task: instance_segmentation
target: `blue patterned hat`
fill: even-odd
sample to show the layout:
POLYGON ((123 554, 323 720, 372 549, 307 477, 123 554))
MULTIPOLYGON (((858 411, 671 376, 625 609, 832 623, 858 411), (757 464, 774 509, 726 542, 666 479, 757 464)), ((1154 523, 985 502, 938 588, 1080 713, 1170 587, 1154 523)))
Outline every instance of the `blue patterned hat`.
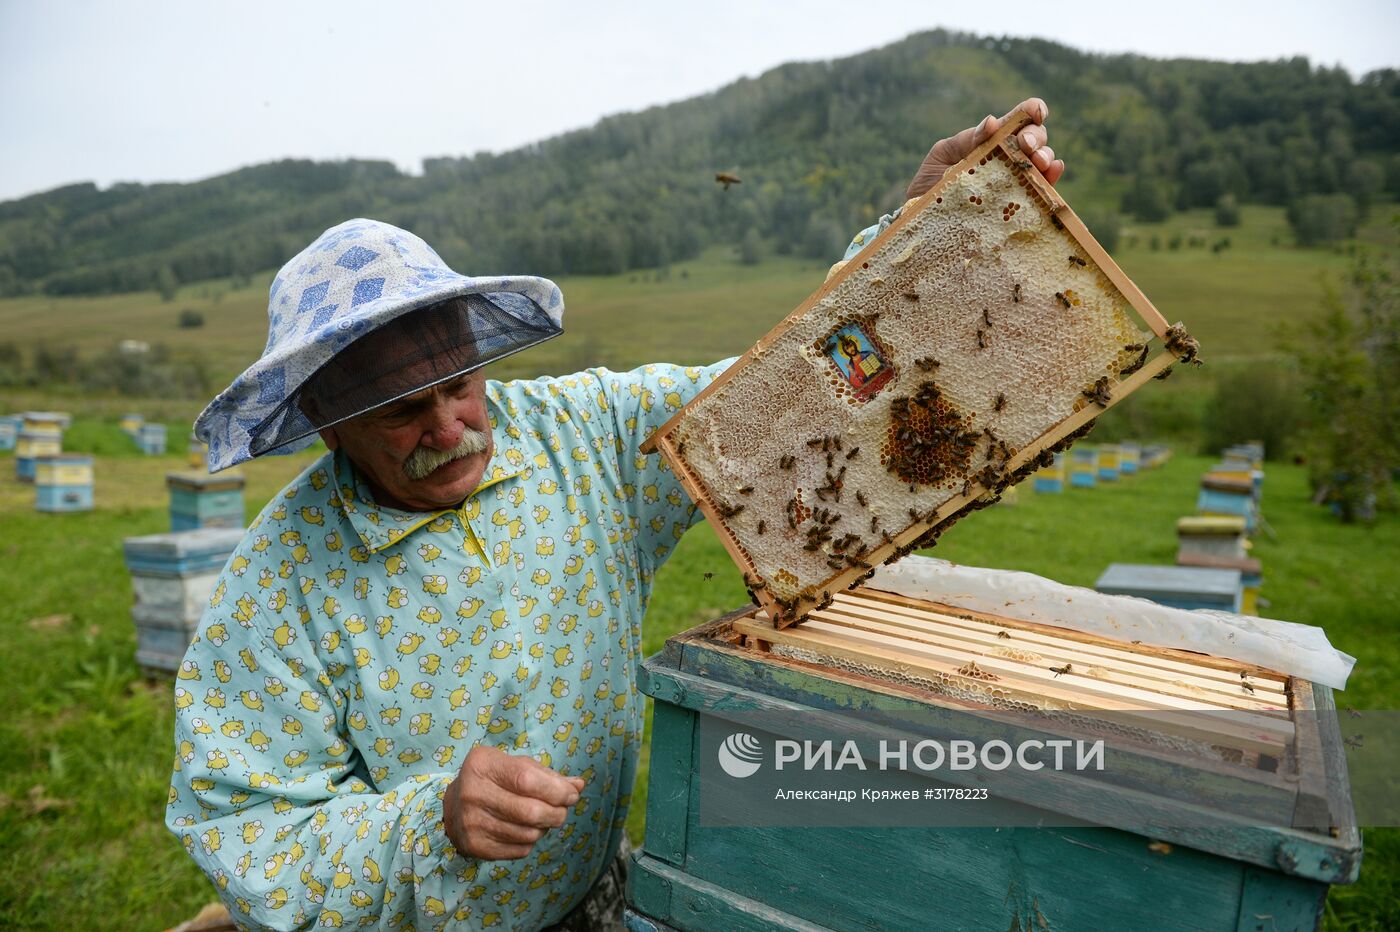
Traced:
POLYGON ((454 298, 469 298, 464 320, 477 345, 474 360, 468 371, 562 333, 563 300, 559 288, 550 280, 534 277, 466 277, 451 270, 421 238, 391 225, 370 219, 353 219, 328 230, 282 268, 269 289, 269 338, 260 359, 251 365, 208 405, 195 422, 195 434, 208 445, 208 466, 212 473, 268 452, 291 453, 311 445, 321 424, 313 424, 295 401, 298 390, 329 361, 357 339, 403 315, 454 298))

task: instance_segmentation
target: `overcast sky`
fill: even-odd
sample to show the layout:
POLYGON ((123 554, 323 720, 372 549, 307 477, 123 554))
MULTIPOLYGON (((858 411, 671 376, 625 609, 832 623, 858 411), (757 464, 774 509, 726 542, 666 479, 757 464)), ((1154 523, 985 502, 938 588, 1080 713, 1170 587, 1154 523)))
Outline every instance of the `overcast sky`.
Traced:
POLYGON ((1270 3, 1182 0, 1153 5, 1123 1, 1073 3, 932 3, 927 0, 616 2, 577 0, 502 3, 363 0, 0 0, 0 200, 76 182, 192 180, 280 157, 384 158, 416 172, 423 157, 505 149, 593 123, 601 116, 690 97, 788 61, 843 57, 937 26, 987 35, 1039 36, 1092 51, 1130 51, 1152 56, 1255 60, 1300 55, 1359 74, 1400 64, 1400 2, 1388 0, 1276 0, 1270 3))

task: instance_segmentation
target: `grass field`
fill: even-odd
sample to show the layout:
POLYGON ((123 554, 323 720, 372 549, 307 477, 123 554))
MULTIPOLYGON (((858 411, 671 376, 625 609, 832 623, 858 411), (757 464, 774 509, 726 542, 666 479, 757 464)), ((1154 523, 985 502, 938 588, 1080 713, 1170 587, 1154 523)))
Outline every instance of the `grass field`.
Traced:
MULTIPOLYGON (((167 529, 164 472, 183 466, 183 455, 149 458, 134 453, 113 423, 79 420, 71 433, 105 452, 97 458, 96 511, 73 515, 43 515, 32 510, 32 487, 14 481, 11 457, 0 455, 0 523, 7 529, 0 553, 0 637, 10 648, 0 690, 0 814, 0 928, 157 929, 193 914, 213 893, 161 821, 171 756, 171 679, 144 679, 134 664, 130 589, 120 550, 121 537, 167 529)), ((1390 578, 1400 561, 1400 522, 1391 515, 1374 527, 1344 527, 1307 502, 1307 487, 1300 468, 1269 466, 1265 510, 1278 538, 1258 541, 1271 615, 1326 626, 1334 644, 1361 659, 1341 702, 1357 707, 1393 708, 1400 695, 1400 647, 1392 631, 1400 600, 1390 578)), ((989 509, 947 533, 935 553, 960 562, 1032 571, 1070 583, 1089 584, 1110 561, 1170 563, 1174 546, 1173 521, 1193 506, 1195 481, 1210 459, 1177 455, 1166 467, 1097 489, 1047 497, 1023 491, 1019 505, 989 509)), ((644 632, 648 654, 658 650, 665 638, 746 602, 739 577, 712 533, 703 525, 690 533, 660 575, 644 632)), ((1371 830, 1360 884, 1335 890, 1329 902, 1329 929, 1385 929, 1400 907, 1400 831, 1371 830)), ((255 462, 247 468, 249 515, 313 455, 255 462)), ((645 799, 645 769, 628 827, 640 842, 645 799)))
MULTIPOLYGON (((0 928, 160 928, 192 915, 213 893, 161 822, 171 753, 170 681, 143 679, 134 664, 130 588, 120 551, 121 537, 167 530, 165 471, 183 467, 187 427, 207 398, 92 398, 38 389, 0 392, 0 411, 58 407, 78 415, 64 446, 97 454, 96 511, 60 517, 33 512, 33 488, 16 483, 8 454, 0 460, 0 637, 10 648, 0 689, 0 900, 0 928), (128 409, 168 423, 171 456, 143 458, 115 425, 128 409)), ((1183 320, 1201 340, 1209 365, 1144 391, 1184 410, 1197 410, 1211 391, 1211 370, 1276 355, 1275 333, 1318 308, 1324 275, 1339 279, 1351 260, 1345 252, 1293 248, 1280 209, 1246 208, 1244 226, 1219 232, 1202 211, 1126 232, 1117 258, 1170 320, 1183 320), (1233 239, 1226 252, 1166 245, 1177 235, 1233 239)), ((781 256, 747 267, 719 249, 672 268, 664 280, 651 272, 562 281, 569 309, 566 336, 499 365, 497 377, 566 371, 600 363, 620 368, 660 359, 698 364, 741 351, 821 282, 825 267, 781 256)), ((1325 626, 1335 645, 1361 658, 1342 702, 1360 708, 1396 708, 1400 700, 1400 643, 1392 630, 1400 602, 1391 578, 1400 560, 1400 520, 1387 514, 1376 527, 1345 527, 1309 504, 1302 469, 1270 463, 1265 509, 1278 537, 1257 542, 1272 616, 1325 626)), ((1054 496, 1023 494, 1021 505, 984 510, 943 537, 936 553, 961 562, 1027 570, 1070 583, 1089 584, 1110 561, 1171 563, 1174 518, 1191 510, 1197 476, 1212 460, 1178 455, 1165 468, 1099 490, 1054 496)), ((242 290, 220 283, 188 287, 173 304, 149 294, 83 299, 24 298, 0 301, 0 338, 28 347, 48 338, 93 354, 123 338, 163 343, 206 362, 217 388, 258 354, 265 339, 265 278, 242 290), (182 307, 203 311, 206 326, 184 331, 175 325, 182 307)), ((702 525, 686 538, 660 576, 645 633, 648 654, 672 635, 745 602, 739 577, 712 533, 702 525)), ((1334 891, 1329 903, 1329 929, 1386 929, 1400 910, 1400 830, 1369 831, 1361 884, 1334 891)), ((249 516, 314 454, 255 462, 247 467, 249 516)), ((635 841, 641 838, 645 779, 628 823, 635 841)), ((1390 218, 1376 213, 1361 239, 1383 240, 1390 218)))

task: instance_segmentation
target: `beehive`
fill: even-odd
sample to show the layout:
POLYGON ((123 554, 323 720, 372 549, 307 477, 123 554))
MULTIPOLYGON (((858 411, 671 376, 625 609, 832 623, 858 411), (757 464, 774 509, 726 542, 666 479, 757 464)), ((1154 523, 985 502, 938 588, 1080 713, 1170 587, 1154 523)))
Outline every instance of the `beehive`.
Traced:
POLYGON ((134 440, 139 441, 140 430, 145 422, 144 415, 137 413, 127 413, 120 420, 120 428, 129 436, 134 440))
POLYGON ((1140 464, 1142 467, 1154 469, 1164 465, 1171 457, 1171 448, 1165 445, 1155 444, 1143 448, 1140 464))
POLYGON ((1109 566, 1095 583, 1095 590, 1106 594, 1136 596, 1170 607, 1189 610, 1210 609, 1235 613, 1240 612, 1243 586, 1242 573, 1237 569, 1129 564, 1114 563, 1109 566))
POLYGON ((19 431, 15 448, 15 464, 17 480, 24 482, 33 482, 35 478, 37 458, 41 457, 56 456, 62 451, 62 433, 34 432, 26 428, 19 431))
POLYGON ((243 493, 245 478, 242 474, 225 472, 215 475, 186 472, 167 473, 167 487, 170 497, 171 531, 183 531, 206 527, 239 528, 244 527, 244 504, 243 493))
POLYGON ((1203 515, 1239 516, 1245 519, 1247 530, 1251 533, 1255 530, 1258 518, 1258 505, 1255 496, 1255 486, 1252 480, 1235 475, 1210 472, 1202 476, 1197 502, 1197 511, 1203 515))
POLYGON ((795 628, 776 629, 759 609, 745 609, 673 637, 639 668, 638 687, 655 700, 644 841, 629 878, 630 929, 669 930, 913 929, 918 928, 1224 930, 1310 929, 1319 923, 1329 884, 1356 881, 1362 852, 1331 689, 1226 658, 1141 646, 858 587, 795 628), (1046 770, 1002 782, 998 774, 902 773, 899 788, 991 787, 981 803, 901 802, 889 811, 836 802, 819 814, 803 808, 785 820, 773 786, 881 787, 881 755, 866 747, 863 767, 842 774, 817 767, 803 784, 800 763, 774 772, 776 739, 877 739, 1005 741, 1081 726, 1106 737, 1112 762, 1105 770, 1052 775, 1046 770), (738 730, 759 748, 759 770, 744 777, 727 774, 717 753, 738 730))
POLYGON ((1034 475, 1033 486, 1037 493, 1061 493, 1064 489, 1066 470, 1065 455, 1061 453, 1054 453, 1052 462, 1041 466, 1034 475))
POLYGON ((131 576, 135 603, 131 612, 137 635, 137 662, 148 670, 173 671, 178 668, 223 567, 243 536, 241 528, 209 529, 127 538, 123 541, 124 558, 131 576))
POLYGON ((1121 474, 1130 475, 1135 474, 1139 468, 1142 450, 1141 446, 1136 443, 1121 443, 1119 447, 1119 470, 1121 474))
POLYGON ((1014 144, 1014 134, 1029 122, 1019 111, 863 251, 650 438, 645 449, 661 448, 720 535, 762 604, 776 609, 781 624, 791 624, 881 563, 932 539, 952 521, 987 502, 1089 426, 1097 414, 1177 360, 1194 356, 1194 341, 1168 324, 1103 251, 1066 204, 1014 144), (1152 355, 1154 333, 1171 351, 1152 355))
POLYGON ((1093 488, 1098 482, 1098 452, 1096 447, 1077 447, 1071 451, 1071 457, 1069 470, 1071 486, 1081 488, 1093 488))
POLYGON ((21 419, 7 416, 0 416, 0 451, 9 451, 14 449, 17 439, 21 419))
POLYGON ((1120 456, 1120 451, 1118 446, 1114 444, 1103 444, 1098 447, 1098 479, 1105 481, 1115 481, 1119 478, 1120 456))
POLYGON ((1247 557, 1249 547, 1245 520, 1237 516, 1188 516, 1178 519, 1176 527, 1179 542, 1178 563, 1182 556, 1196 556, 1229 559, 1241 559, 1247 557))
POLYGON ((43 412, 32 411, 21 414, 22 422, 21 429, 37 435, 56 435, 61 436, 71 422, 71 416, 61 412, 43 412))
POLYGON ((91 510, 93 506, 93 459, 91 455, 69 453, 37 457, 35 461, 35 477, 36 509, 45 512, 67 512, 91 510))
POLYGON ((166 452, 167 430, 165 424, 148 422, 141 425, 138 436, 138 443, 143 451, 148 455, 162 455, 166 452))

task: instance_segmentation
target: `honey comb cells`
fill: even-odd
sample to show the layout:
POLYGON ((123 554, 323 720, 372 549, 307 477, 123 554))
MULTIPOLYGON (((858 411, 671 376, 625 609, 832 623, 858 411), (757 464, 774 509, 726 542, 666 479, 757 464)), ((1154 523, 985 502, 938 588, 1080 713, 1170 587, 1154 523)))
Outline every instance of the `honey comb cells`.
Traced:
POLYGON ((1025 118, 1018 114, 841 271, 653 437, 711 518, 760 603, 782 624, 791 624, 867 574, 872 566, 931 540, 957 516, 979 507, 1051 447, 1064 445, 1102 409, 1174 360, 1166 354, 1148 363, 1149 341, 1166 333, 1165 323, 1008 139, 1025 118))

